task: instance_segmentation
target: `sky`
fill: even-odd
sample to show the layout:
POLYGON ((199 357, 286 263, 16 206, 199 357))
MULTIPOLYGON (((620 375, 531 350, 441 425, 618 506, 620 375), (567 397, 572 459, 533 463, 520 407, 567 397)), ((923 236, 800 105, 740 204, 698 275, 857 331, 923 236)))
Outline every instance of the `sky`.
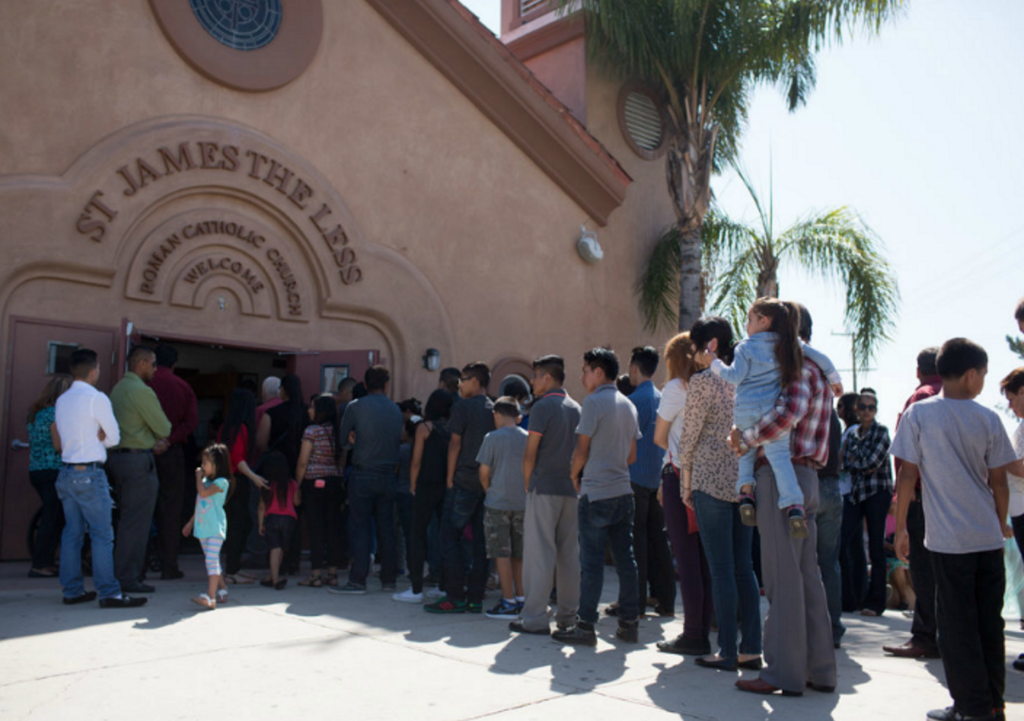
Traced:
MULTIPOLYGON (((817 56, 817 84, 805 106, 790 114, 780 90, 762 87, 754 95, 742 141, 741 164, 764 200, 772 180, 776 229, 782 229, 809 214, 844 205, 854 209, 883 241, 884 251, 896 275, 902 297, 893 340, 882 344, 869 368, 858 372, 857 385, 875 387, 879 396, 879 422, 894 428, 896 416, 916 384, 916 354, 922 349, 961 335, 981 344, 989 353, 989 374, 979 402, 1002 412, 1008 427, 1015 424, 998 392, 999 379, 1024 362, 1008 349, 1004 336, 1019 334, 1012 312, 1024 286, 1014 278, 1024 265, 1024 217, 1020 213, 1024 168, 1024 146, 1018 136, 1024 114, 1024 49, 1019 30, 1024 24, 1024 4, 1016 0, 910 0, 902 15, 876 35, 860 30, 843 44, 827 48, 817 56)), ((780 275, 780 296, 805 303, 814 318, 813 345, 829 355, 851 387, 850 343, 843 320, 843 290, 784 266, 780 275)), ((713 179, 712 187, 721 207, 733 218, 753 224, 758 216, 740 180, 731 171, 713 179)), ((500 0, 462 0, 494 33, 500 33, 500 0)))

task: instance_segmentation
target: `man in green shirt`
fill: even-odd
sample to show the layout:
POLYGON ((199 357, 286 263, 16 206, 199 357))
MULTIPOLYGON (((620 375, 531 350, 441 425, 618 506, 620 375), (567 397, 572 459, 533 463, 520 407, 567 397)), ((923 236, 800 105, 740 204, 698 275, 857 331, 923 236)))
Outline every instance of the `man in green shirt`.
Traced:
POLYGON ((151 593, 156 589, 144 583, 146 549, 159 486, 153 451, 155 447, 163 448, 171 431, 171 424, 162 409, 155 392, 146 384, 154 375, 156 356, 152 349, 136 345, 128 356, 128 371, 112 390, 110 398, 120 431, 120 443, 108 453, 107 472, 118 495, 120 513, 114 556, 115 573, 124 592, 131 593, 151 593))

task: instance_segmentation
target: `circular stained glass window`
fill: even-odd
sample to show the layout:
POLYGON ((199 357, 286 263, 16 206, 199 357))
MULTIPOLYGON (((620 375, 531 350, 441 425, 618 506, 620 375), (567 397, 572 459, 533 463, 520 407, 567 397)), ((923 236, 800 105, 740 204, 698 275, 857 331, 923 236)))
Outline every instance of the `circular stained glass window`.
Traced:
POLYGON ((236 50, 246 51, 259 49, 269 44, 276 36, 281 25, 282 13, 282 0, 189 0, 192 11, 205 30, 220 43, 236 50))

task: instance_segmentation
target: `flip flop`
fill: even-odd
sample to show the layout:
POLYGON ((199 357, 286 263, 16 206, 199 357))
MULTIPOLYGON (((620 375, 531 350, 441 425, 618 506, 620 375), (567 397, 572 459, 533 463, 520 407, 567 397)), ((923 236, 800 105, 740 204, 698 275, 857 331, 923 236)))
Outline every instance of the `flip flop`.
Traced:
POLYGON ((303 581, 299 581, 298 584, 300 586, 307 587, 311 587, 318 588, 324 586, 324 580, 322 576, 312 576, 303 581))
POLYGON ((223 577, 226 584, 235 585, 247 585, 252 584, 256 581, 254 578, 246 576, 242 574, 238 574, 236 575, 226 575, 223 577))

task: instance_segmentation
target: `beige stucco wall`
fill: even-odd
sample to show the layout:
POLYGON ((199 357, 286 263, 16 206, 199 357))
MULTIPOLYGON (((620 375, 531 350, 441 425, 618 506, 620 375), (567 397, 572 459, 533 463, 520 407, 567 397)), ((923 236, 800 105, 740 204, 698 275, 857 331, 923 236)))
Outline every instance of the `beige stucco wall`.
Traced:
MULTIPOLYGON (((625 202, 602 229, 365 2, 324 2, 324 34, 314 63, 293 83, 270 93, 244 93, 225 88, 195 72, 171 47, 144 0, 7 0, 0 7, 0 107, 5 108, 0 143, 0 237, 7 261, 0 269, 0 288, 27 263, 55 261, 107 268, 115 275, 108 286, 36 279, 18 286, 3 301, 3 313, 111 325, 127 316, 140 327, 183 326, 198 336, 308 348, 380 347, 396 366, 396 392, 425 397, 437 377, 418 368, 418 356, 428 347, 441 348, 443 365, 555 352, 575 361, 586 347, 607 343, 625 353, 635 344, 654 340, 640 328, 633 287, 654 236, 672 219, 661 164, 635 158, 620 138, 614 112, 617 86, 588 73, 587 124, 634 178, 625 202), (295 324, 237 315, 227 318, 214 307, 179 309, 124 299, 125 269, 118 252, 118 235, 96 246, 73 229, 87 192, 55 193, 41 206, 36 194, 104 138, 142 121, 182 115, 203 116, 252 128, 304 160, 335 190, 357 230, 363 281, 345 289, 354 306, 389 311, 392 329, 345 319, 295 324), (582 224, 597 230, 606 258, 597 266, 586 265, 576 254, 575 242, 582 224), (19 189, 12 189, 12 174, 32 174, 19 189), (425 285, 400 280, 420 274, 425 285), (365 253, 365 246, 381 245, 382 253, 365 253)), ((311 264, 324 260, 311 250, 299 254, 311 264)), ((573 371, 570 390, 581 391, 573 371)))

